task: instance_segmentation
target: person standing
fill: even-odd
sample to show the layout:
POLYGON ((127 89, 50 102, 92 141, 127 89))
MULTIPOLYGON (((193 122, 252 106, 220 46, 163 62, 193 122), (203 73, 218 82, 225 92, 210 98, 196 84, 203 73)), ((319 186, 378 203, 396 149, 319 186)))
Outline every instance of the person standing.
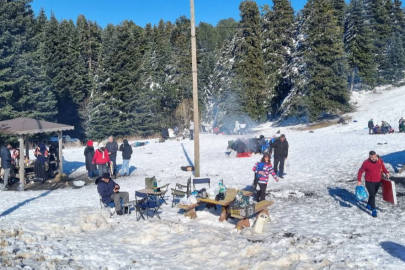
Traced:
POLYGON ((388 179, 389 177, 389 173, 384 164, 382 159, 377 155, 375 151, 370 151, 368 159, 364 161, 361 167, 358 172, 358 181, 357 185, 361 185, 361 181, 362 175, 365 171, 365 186, 369 193, 369 197, 367 205, 367 209, 372 210, 372 217, 377 217, 377 213, 376 209, 375 200, 376 195, 379 189, 382 176, 382 173, 384 173, 388 179))
POLYGON ((190 131, 190 140, 193 140, 194 138, 194 123, 191 119, 190 121, 189 129, 190 131))
POLYGON ((89 180, 93 178, 95 176, 95 172, 97 168, 95 164, 93 164, 93 160, 95 153, 95 151, 93 146, 93 142, 94 141, 90 140, 88 142, 87 140, 87 145, 85 149, 84 150, 85 161, 86 165, 86 169, 88 172, 88 176, 89 180))
POLYGON ((124 139, 123 142, 124 143, 120 145, 120 147, 119 151, 122 151, 123 162, 120 176, 125 176, 123 175, 129 176, 129 162, 131 158, 133 152, 131 144, 130 146, 127 139, 124 139))
POLYGON ((278 171, 279 178, 283 178, 284 169, 284 165, 285 161, 288 157, 288 151, 289 145, 284 134, 281 134, 279 138, 274 141, 275 142, 271 144, 270 155, 272 152, 274 148, 274 169, 277 174, 278 171))
POLYGON ((239 135, 240 127, 240 125, 238 121, 236 119, 235 124, 234 130, 235 134, 239 135))
POLYGON ((255 173, 255 180, 254 187, 256 191, 256 186, 258 182, 260 189, 260 190, 258 194, 257 195, 257 202, 265 200, 265 197, 267 186, 268 181, 270 173, 277 182, 280 180, 276 177, 276 173, 273 168, 271 162, 271 157, 269 153, 265 153, 262 158, 260 162, 257 162, 253 168, 253 170, 255 173))
POLYGON ((98 168, 98 175, 101 176, 102 176, 104 172, 109 172, 108 165, 111 161, 109 157, 108 151, 105 148, 105 146, 103 142, 101 142, 100 144, 99 142, 98 148, 95 152, 92 162, 95 166, 96 164, 98 168))
POLYGON ((116 160, 118 148, 118 143, 115 141, 114 140, 112 136, 110 136, 106 145, 106 148, 108 152, 109 156, 110 159, 113 164, 113 168, 112 173, 115 177, 116 175, 116 160))
POLYGON ((369 133, 369 134, 373 134, 374 132, 373 133, 374 126, 373 119, 370 119, 368 123, 369 133))
MULTIPOLYGON (((110 178, 110 174, 108 173, 103 173, 102 176, 96 179, 95 183, 97 186, 98 193, 99 193, 102 199, 103 203, 107 204, 111 202, 114 202, 117 215, 123 215, 123 214, 121 202, 121 199, 123 204, 127 204, 129 200, 129 196, 128 192, 119 192, 120 186, 110 178)), ((125 210, 126 214, 129 210, 128 208, 125 210)))
POLYGON ((8 143, 3 146, 0 151, 1 161, 1 167, 4 171, 3 182, 3 186, 2 184, 1 190, 6 190, 7 188, 9 175, 10 175, 11 162, 12 162, 11 152, 12 147, 10 143, 8 143))

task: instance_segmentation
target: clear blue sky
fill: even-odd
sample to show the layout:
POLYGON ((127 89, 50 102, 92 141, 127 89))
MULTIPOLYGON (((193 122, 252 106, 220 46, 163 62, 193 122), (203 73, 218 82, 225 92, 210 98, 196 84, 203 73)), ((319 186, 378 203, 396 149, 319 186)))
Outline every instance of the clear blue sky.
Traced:
MULTIPOLYGON (((100 26, 104 27, 109 23, 118 24, 124 20, 132 20, 138 25, 143 27, 148 23, 157 24, 160 19, 173 22, 182 15, 190 17, 190 0, 33 0, 32 5, 36 15, 42 7, 48 16, 48 18, 52 10, 58 20, 65 19, 71 19, 75 22, 78 15, 83 14, 89 20, 96 21, 100 26)), ((232 17, 239 21, 239 6, 240 0, 195 0, 195 6, 196 20, 197 24, 201 21, 215 25, 219 20, 232 17)), ((295 11, 302 9, 307 0, 290 0, 295 11)), ((267 4, 271 6, 272 0, 258 0, 256 1, 259 6, 267 4)))

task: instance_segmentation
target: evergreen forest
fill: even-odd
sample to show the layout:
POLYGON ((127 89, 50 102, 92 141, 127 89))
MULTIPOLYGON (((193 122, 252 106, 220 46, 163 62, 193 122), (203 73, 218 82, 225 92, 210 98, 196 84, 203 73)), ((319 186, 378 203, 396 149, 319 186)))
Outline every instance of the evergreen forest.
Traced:
MULTIPOLYGON (((378 86, 400 84, 404 77, 405 61, 405 17, 400 0, 351 0, 349 4, 342 0, 309 0, 301 11, 294 11, 289 0, 269 0, 268 5, 260 7, 253 1, 246 0, 239 3, 240 21, 225 17, 215 25, 201 22, 197 25, 198 86, 201 123, 212 126, 232 126, 236 118, 241 122, 259 123, 270 120, 280 122, 293 119, 310 123, 328 115, 339 115, 351 110, 350 99, 352 91, 373 89, 378 86)), ((83 15, 74 20, 58 21, 53 13, 48 19, 44 10, 34 15, 30 0, 0 0, 0 121, 18 117, 29 117, 73 125, 76 130, 70 135, 83 139, 101 139, 111 135, 118 137, 131 136, 148 136, 158 133, 165 127, 186 127, 192 115, 192 89, 190 21, 185 15, 173 22, 161 20, 157 25, 140 26, 128 19, 117 25, 110 24, 103 28, 83 15)))

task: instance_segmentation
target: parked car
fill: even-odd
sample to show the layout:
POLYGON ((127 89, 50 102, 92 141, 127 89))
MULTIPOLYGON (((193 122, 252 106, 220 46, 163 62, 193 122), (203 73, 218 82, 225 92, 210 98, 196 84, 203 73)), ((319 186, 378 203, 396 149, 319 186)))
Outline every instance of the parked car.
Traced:
MULTIPOLYGON (((72 138, 68 135, 62 135, 62 142, 65 143, 72 143, 80 141, 78 140, 80 139, 74 138, 72 138)), ((51 137, 50 140, 50 142, 58 142, 58 137, 51 137)))

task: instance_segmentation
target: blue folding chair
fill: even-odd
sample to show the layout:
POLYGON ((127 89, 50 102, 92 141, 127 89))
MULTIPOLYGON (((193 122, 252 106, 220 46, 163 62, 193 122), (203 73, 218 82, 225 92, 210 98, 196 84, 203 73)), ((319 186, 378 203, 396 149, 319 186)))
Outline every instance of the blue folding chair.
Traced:
MULTIPOLYGON (((101 209, 108 209, 110 213, 110 217, 114 215, 116 211, 115 210, 115 203, 112 201, 108 203, 103 202, 101 195, 99 195, 101 209)), ((121 206, 123 205, 123 201, 121 198, 120 204, 121 202, 121 206)), ((123 207, 122 208, 123 210, 123 207)))
POLYGON ((148 219, 149 215, 148 214, 150 210, 152 213, 152 217, 156 215, 160 220, 160 217, 158 211, 160 207, 159 203, 158 202, 155 196, 155 199, 153 199, 146 193, 135 191, 135 198, 136 202, 135 207, 136 211, 137 221, 141 218, 145 219, 144 214, 145 212, 148 219))

